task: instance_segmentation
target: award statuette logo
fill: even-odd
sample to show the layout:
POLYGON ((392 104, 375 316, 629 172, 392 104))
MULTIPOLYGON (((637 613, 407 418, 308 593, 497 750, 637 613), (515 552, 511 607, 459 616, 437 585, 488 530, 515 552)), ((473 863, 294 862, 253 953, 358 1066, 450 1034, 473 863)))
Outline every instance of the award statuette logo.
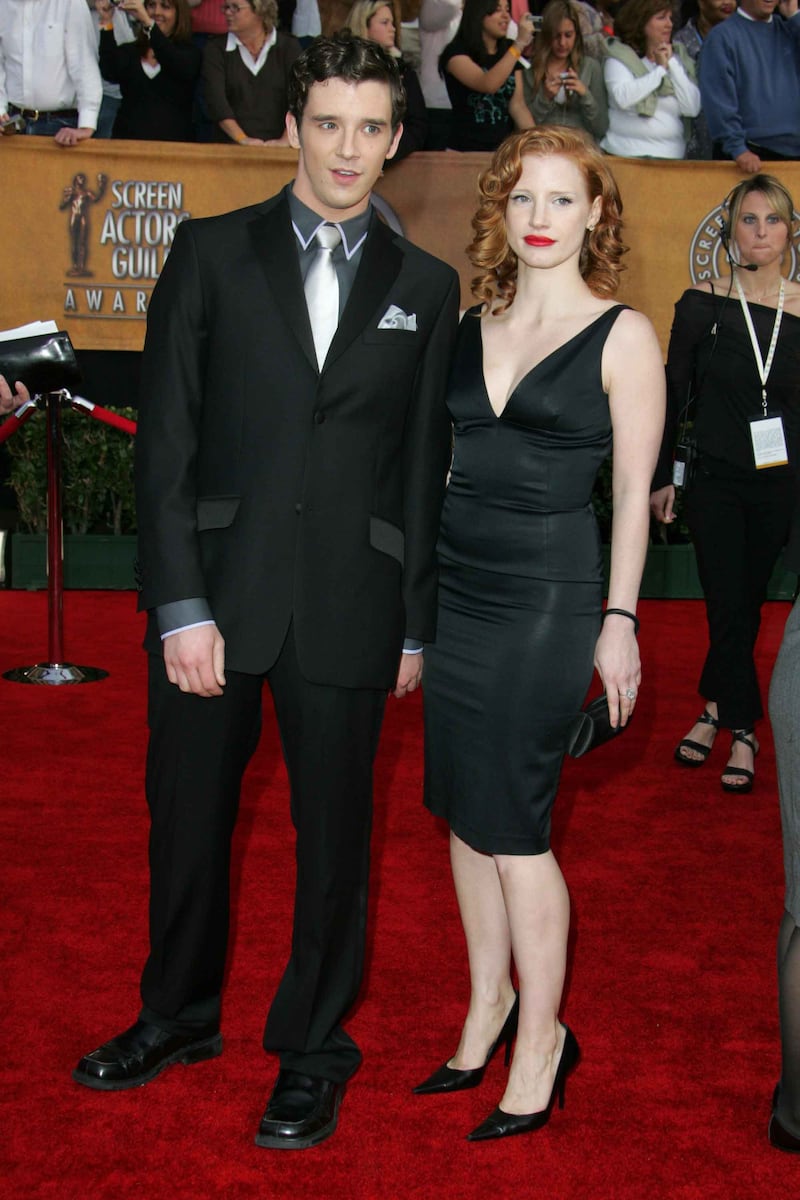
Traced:
MULTIPOLYGON (((689 265, 692 284, 695 285, 710 279, 729 274, 729 265, 726 250, 722 243, 721 234, 725 218, 724 205, 720 203, 704 216, 696 228, 690 244, 689 265)), ((793 237, 789 250, 788 277, 795 280, 800 280, 800 228, 793 237)), ((793 213, 795 220, 800 220, 797 213, 793 213)), ((734 259, 736 255, 734 246, 734 259)))
POLYGON ((88 172, 78 172, 63 192, 59 210, 68 212, 68 232, 71 264, 62 274, 63 315, 70 320, 131 321, 140 322, 145 319, 150 296, 169 253, 178 224, 192 216, 184 203, 184 180, 124 179, 98 172, 95 186, 90 185, 88 172))
POLYGON ((91 206, 100 201, 105 193, 108 176, 99 172, 97 176, 97 188, 93 191, 87 185, 87 176, 83 173, 76 173, 73 178, 72 183, 63 189, 62 200, 59 207, 61 211, 69 209, 68 229, 72 264, 66 274, 71 277, 91 277, 93 273, 88 268, 90 221, 89 215, 91 206))

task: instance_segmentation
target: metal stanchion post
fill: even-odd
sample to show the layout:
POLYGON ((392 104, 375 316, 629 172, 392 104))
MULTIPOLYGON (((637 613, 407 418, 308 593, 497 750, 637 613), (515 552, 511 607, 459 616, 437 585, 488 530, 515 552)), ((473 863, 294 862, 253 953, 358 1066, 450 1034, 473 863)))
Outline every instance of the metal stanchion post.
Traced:
POLYGON ((48 393, 46 400, 47 442, 47 496, 48 518, 47 542, 48 584, 48 662, 13 669, 2 674, 5 679, 20 683, 58 685, 93 682, 106 677, 108 672, 99 668, 75 665, 63 661, 63 542, 61 456, 61 428, 60 407, 64 392, 48 393))

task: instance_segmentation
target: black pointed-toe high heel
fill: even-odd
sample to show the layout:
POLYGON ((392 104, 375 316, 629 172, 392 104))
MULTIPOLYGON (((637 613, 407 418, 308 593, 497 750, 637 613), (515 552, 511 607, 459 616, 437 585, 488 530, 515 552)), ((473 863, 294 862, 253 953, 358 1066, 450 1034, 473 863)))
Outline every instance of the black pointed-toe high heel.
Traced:
POLYGON ((498 1036, 490 1048, 482 1066, 474 1069, 454 1069, 445 1064, 419 1085, 413 1088, 413 1093, 418 1095, 461 1091, 476 1087, 481 1083, 487 1067, 501 1045, 505 1044, 505 1067, 509 1065, 513 1040, 516 1034, 519 1014, 519 998, 518 993, 498 1036))
POLYGON ((565 1026, 565 1039, 551 1094, 546 1107, 537 1113, 520 1115, 506 1113, 498 1106, 483 1123, 467 1135, 467 1140, 476 1141, 495 1139, 517 1134, 532 1132, 542 1128, 549 1120, 557 1097, 560 1109, 564 1107, 566 1078, 576 1066, 580 1057, 580 1049, 577 1041, 571 1030, 565 1026))

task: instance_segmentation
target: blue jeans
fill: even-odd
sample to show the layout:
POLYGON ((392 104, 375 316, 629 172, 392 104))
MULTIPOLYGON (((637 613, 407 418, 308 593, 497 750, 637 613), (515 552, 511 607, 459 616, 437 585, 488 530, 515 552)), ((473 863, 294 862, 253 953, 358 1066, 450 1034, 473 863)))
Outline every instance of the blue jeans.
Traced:
POLYGON ((77 117, 59 117, 53 116, 46 119, 40 119, 36 121, 28 120, 24 131, 26 135, 54 137, 62 128, 77 128, 77 117))
POLYGON ((114 124, 122 99, 104 94, 99 114, 95 137, 103 139, 111 139, 114 124))

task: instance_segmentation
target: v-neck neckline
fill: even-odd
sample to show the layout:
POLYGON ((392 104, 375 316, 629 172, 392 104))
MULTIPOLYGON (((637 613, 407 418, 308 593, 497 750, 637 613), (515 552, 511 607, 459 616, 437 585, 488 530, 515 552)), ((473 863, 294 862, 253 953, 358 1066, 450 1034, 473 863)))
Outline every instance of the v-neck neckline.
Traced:
POLYGON ((498 413, 492 404, 487 385, 484 364, 484 349, 482 319, 478 317, 479 331, 479 346, 481 377, 484 393, 489 409, 496 421, 500 421, 507 410, 516 393, 525 381, 542 366, 589 330, 615 309, 623 307, 622 305, 615 305, 606 309, 564 342, 547 354, 522 375, 508 393, 504 405, 498 413))

